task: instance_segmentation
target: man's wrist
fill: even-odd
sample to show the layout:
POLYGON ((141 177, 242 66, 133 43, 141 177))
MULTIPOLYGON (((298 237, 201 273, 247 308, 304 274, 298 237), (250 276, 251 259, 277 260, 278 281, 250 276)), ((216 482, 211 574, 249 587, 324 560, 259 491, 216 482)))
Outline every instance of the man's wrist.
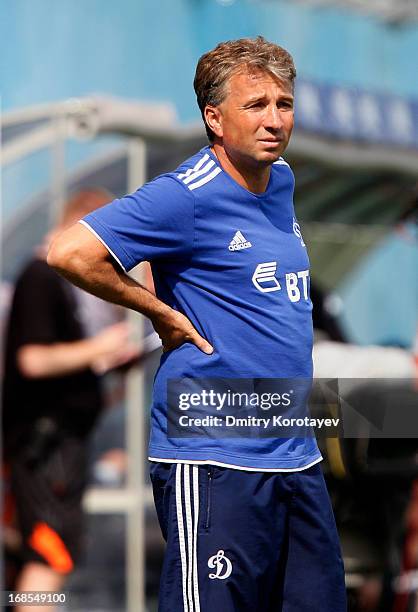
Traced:
POLYGON ((175 312, 171 307, 156 298, 155 304, 150 313, 146 315, 151 321, 155 325, 167 324, 167 323, 173 316, 175 312))

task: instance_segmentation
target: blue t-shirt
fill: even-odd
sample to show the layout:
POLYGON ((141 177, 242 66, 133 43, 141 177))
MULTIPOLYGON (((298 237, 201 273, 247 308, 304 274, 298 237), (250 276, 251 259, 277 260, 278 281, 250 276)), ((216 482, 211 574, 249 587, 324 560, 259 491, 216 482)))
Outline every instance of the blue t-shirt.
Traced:
POLYGON ((106 246, 126 272, 144 260, 151 262, 157 297, 187 316, 200 334, 214 346, 214 353, 208 356, 190 342, 163 354, 154 384, 149 456, 155 460, 202 462, 259 470, 300 470, 321 460, 315 437, 270 438, 244 437, 169 437, 167 429, 167 382, 173 379, 312 378, 312 304, 309 297, 309 260, 293 207, 294 177, 290 167, 282 158, 272 165, 268 186, 264 193, 255 194, 240 186, 221 166, 209 147, 205 147, 173 172, 159 176, 136 191, 90 214, 82 221, 106 246))

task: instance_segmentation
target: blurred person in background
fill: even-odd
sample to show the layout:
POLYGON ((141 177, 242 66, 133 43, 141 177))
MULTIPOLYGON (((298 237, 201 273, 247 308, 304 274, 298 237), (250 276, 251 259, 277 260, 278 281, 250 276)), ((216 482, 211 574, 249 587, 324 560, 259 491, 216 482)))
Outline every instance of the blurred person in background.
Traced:
POLYGON ((137 357, 137 349, 129 342, 129 328, 115 308, 71 285, 46 264, 46 253, 52 239, 83 216, 111 200, 107 191, 95 188, 82 190, 74 194, 65 205, 60 222, 47 236, 35 256, 26 266, 17 279, 6 332, 3 407, 3 447, 16 509, 17 526, 20 531, 23 565, 14 588, 18 591, 58 591, 73 568, 82 548, 82 499, 87 477, 86 451, 88 437, 103 406, 100 375, 137 357))
POLYGON ((190 610, 233 612, 284 610, 291 612, 346 612, 344 571, 332 509, 319 464, 321 457, 314 437, 268 438, 241 435, 233 440, 211 435, 177 439, 168 433, 167 382, 172 378, 312 378, 312 306, 309 296, 309 260, 293 207, 294 174, 282 157, 293 129, 293 85, 296 74, 291 55, 284 49, 261 38, 223 42, 199 59, 194 85, 210 143, 173 172, 160 176, 131 194, 89 215, 53 242, 47 261, 72 282, 103 298, 148 315, 161 338, 165 352, 155 379, 150 449, 151 471, 157 513, 167 546, 160 586, 159 612, 190 610), (151 261, 156 297, 125 274, 142 260, 151 261))

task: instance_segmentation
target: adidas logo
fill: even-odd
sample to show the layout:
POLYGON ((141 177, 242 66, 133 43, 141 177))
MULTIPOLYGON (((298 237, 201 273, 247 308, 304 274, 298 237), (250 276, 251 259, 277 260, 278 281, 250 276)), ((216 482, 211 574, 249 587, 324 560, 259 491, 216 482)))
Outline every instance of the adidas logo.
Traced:
POLYGON ((241 232, 242 231, 237 231, 234 236, 228 247, 229 251, 235 251, 245 249, 252 247, 252 246, 251 242, 247 241, 241 232))

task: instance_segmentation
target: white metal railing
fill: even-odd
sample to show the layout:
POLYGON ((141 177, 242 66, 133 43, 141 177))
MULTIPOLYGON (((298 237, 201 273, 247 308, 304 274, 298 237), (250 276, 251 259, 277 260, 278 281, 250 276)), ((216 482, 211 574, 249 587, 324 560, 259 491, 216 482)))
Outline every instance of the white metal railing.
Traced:
MULTIPOLYGON (((201 121, 184 126, 177 123, 172 105, 166 104, 145 104, 125 101, 115 98, 99 97, 78 99, 11 112, 1 118, 3 128, 33 123, 34 127, 8 141, 4 142, 2 150, 2 165, 6 166, 37 150, 55 147, 60 159, 59 146, 63 139, 92 139, 101 134, 116 134, 139 138, 147 142, 178 143, 201 139, 205 139, 205 132, 201 121), (48 119, 40 125, 35 122, 48 119)), ((346 168, 377 169, 385 169, 418 175, 418 151, 397 148, 390 144, 385 145, 343 140, 340 141, 296 129, 289 147, 289 153, 300 154, 322 163, 346 168)), ((57 160, 58 175, 60 171, 60 162, 57 160)), ((59 201, 58 190, 56 196, 59 201)))

